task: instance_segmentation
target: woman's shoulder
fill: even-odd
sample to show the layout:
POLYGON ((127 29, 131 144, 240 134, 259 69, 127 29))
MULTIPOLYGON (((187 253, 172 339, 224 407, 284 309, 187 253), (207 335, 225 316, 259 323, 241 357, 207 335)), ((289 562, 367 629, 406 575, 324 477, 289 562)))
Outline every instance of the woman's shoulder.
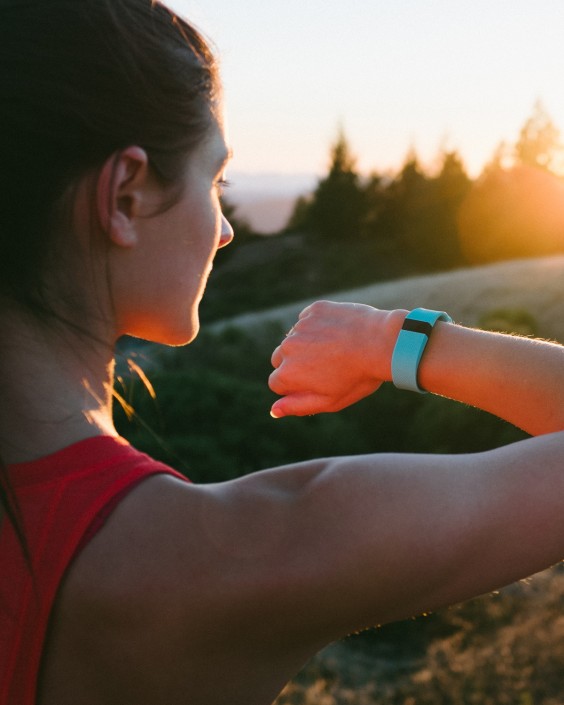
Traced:
MULTIPOLYGON (((180 492, 184 507, 190 507, 193 487, 169 475, 159 474, 147 478, 123 498, 102 527, 80 552, 71 565, 60 588, 51 618, 51 628, 44 652, 42 684, 44 703, 66 703, 65 693, 60 690, 62 682, 76 704, 105 702, 103 692, 111 692, 113 698, 124 697, 121 687, 131 687, 133 673, 139 673, 139 683, 145 682, 144 668, 157 669, 161 662, 173 663, 181 649, 181 635, 185 629, 187 614, 179 614, 178 579, 170 570, 174 553, 174 516, 180 492), (103 684, 89 682, 89 673, 105 673, 103 684), (82 700, 80 695, 85 683, 89 683, 82 700)), ((179 561, 190 561, 185 539, 178 537, 179 561)), ((184 570, 182 590, 188 595, 192 589, 184 570)), ((139 696, 138 702, 146 702, 139 696)))
MULTIPOLYGON (((43 683, 46 692, 51 694, 44 705, 67 705, 59 689, 63 681, 69 692, 74 692, 73 705, 105 703, 110 692, 112 701, 131 701, 132 691, 138 704, 160 702, 166 697, 162 675, 166 673, 172 703, 172 693, 190 693, 191 702, 222 703, 228 692, 233 692, 230 702, 248 702, 259 676, 235 665, 238 660, 247 665, 269 658, 267 652, 246 653, 246 645, 237 649, 243 621, 237 623, 244 611, 235 606, 246 599, 230 592, 229 557, 215 539, 209 512, 221 509, 217 491, 213 487, 192 485, 170 475, 160 474, 149 478, 139 485, 121 502, 101 530, 84 549, 73 564, 62 587, 53 616, 50 636, 46 651, 43 683), (91 683, 89 674, 104 672, 104 682, 91 683), (241 699, 235 695, 239 685, 248 697, 241 699), (77 696, 88 682, 88 692, 82 700, 77 696), (232 675, 222 681, 217 679, 218 672, 232 675), (214 653, 213 664, 209 658, 210 648, 214 653)), ((272 699, 277 692, 273 685, 272 699)))

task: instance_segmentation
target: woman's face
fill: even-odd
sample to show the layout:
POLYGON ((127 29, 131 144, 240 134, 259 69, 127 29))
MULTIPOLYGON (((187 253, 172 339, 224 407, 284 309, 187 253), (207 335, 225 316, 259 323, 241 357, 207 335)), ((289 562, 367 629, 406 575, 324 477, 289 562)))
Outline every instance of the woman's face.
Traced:
POLYGON ((173 206, 158 214, 150 216, 140 222, 139 228, 143 245, 133 279, 126 314, 121 322, 119 334, 127 334, 170 345, 184 344, 194 339, 199 329, 198 307, 201 300, 217 249, 226 245, 234 238, 232 228, 221 212, 219 195, 226 165, 230 155, 222 122, 214 120, 207 137, 189 157, 180 198, 173 206))

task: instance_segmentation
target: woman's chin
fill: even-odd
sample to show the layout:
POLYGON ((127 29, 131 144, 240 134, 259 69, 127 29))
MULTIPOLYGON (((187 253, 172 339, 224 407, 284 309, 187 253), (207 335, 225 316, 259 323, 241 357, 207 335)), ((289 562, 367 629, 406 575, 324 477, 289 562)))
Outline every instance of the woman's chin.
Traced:
POLYGON ((174 347, 183 346, 192 342, 198 335, 200 328, 200 323, 197 314, 193 319, 181 325, 175 325, 165 326, 161 325, 151 326, 143 326, 136 330, 129 331, 127 334, 147 341, 174 347))
POLYGON ((168 335, 163 335, 161 339, 153 342, 159 342, 162 344, 174 347, 183 346, 192 342, 197 336, 199 332, 199 321, 195 326, 191 326, 189 330, 169 332, 168 335))

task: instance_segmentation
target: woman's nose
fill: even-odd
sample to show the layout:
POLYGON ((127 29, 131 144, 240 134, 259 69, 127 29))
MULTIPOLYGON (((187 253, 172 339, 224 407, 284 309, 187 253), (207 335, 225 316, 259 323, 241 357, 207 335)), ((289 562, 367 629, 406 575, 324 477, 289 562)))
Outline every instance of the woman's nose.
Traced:
POLYGON ((233 229, 231 225, 224 215, 222 213, 221 230, 220 239, 218 247, 220 248, 228 245, 232 241, 234 237, 234 233, 233 229))

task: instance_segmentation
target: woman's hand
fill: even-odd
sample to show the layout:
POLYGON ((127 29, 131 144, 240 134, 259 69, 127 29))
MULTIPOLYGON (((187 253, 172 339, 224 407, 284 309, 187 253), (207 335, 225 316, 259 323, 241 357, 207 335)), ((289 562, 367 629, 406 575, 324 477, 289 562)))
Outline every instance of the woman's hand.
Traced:
POLYGON ((276 418, 291 415, 300 416, 341 410, 375 391, 383 382, 391 379, 390 363, 394 344, 406 313, 401 311, 388 312, 360 304, 319 301, 303 310, 297 322, 282 342, 273 352, 272 363, 276 369, 270 376, 269 383, 272 390, 283 397, 273 405, 271 413, 276 418))
MULTIPOLYGON (((434 328, 418 369, 418 381, 423 389, 476 407, 505 419, 532 435, 564 431, 564 346, 554 343, 472 329, 440 321, 434 328)), ((385 381, 390 381, 392 352, 407 312, 400 310, 388 312, 364 305, 321 301, 306 308, 286 338, 273 353, 272 362, 276 369, 270 377, 270 388, 282 397, 272 407, 272 416, 304 415, 338 411, 373 392, 385 381)))

